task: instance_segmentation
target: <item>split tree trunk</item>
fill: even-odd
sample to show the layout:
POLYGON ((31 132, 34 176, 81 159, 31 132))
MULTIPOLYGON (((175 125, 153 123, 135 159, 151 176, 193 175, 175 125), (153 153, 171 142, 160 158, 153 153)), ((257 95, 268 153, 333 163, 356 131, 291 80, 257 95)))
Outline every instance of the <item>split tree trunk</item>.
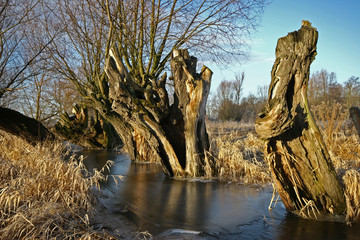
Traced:
POLYGON ((307 99, 307 90, 310 64, 315 58, 318 33, 308 21, 304 21, 300 30, 290 33, 285 37, 279 39, 276 48, 276 59, 272 69, 268 100, 264 111, 259 116, 256 122, 256 130, 260 137, 266 140, 265 154, 278 192, 286 208, 309 217, 314 217, 317 208, 322 213, 341 214, 345 213, 345 203, 343 191, 339 183, 331 160, 319 130, 309 110, 307 99))
POLYGON ((209 142, 205 124, 205 107, 210 88, 210 84, 212 73, 207 67, 203 67, 200 73, 196 73, 197 58, 189 56, 188 50, 174 50, 171 59, 172 78, 175 90, 173 104, 169 105, 169 99, 165 86, 166 74, 159 79, 134 79, 133 75, 129 73, 124 65, 116 48, 112 48, 105 65, 105 69, 109 79, 109 95, 113 102, 111 108, 118 114, 112 118, 107 118, 113 125, 120 135, 129 152, 130 156, 134 161, 149 160, 160 160, 167 175, 174 176, 199 176, 204 175, 205 157, 206 152, 209 148, 209 142))

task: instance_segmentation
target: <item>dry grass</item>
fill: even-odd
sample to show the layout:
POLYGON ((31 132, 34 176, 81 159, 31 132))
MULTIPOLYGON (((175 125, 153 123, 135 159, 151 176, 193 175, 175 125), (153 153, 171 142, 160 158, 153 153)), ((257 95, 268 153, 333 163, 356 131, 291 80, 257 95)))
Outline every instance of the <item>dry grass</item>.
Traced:
MULTIPOLYGON (((348 223, 360 221, 360 141, 356 130, 349 118, 347 111, 338 103, 334 102, 332 103, 325 103, 312 107, 312 111, 323 137, 326 146, 339 178, 343 184, 347 207, 346 219, 348 223)), ((220 179, 226 180, 241 181, 245 183, 258 183, 271 181, 270 175, 267 164, 263 161, 263 142, 257 138, 254 132, 253 124, 241 124, 232 122, 218 123, 208 122, 208 126, 211 142, 211 153, 215 159, 216 164, 215 173, 220 179)), ((305 214, 317 216, 317 210, 311 207, 311 203, 309 200, 304 209, 305 214)))
POLYGON ((347 208, 346 220, 348 223, 358 221, 360 220, 360 175, 359 171, 353 169, 346 171, 346 172, 343 178, 344 183, 345 187, 344 192, 345 190, 345 196, 346 200, 347 208))
POLYGON ((90 176, 81 161, 76 161, 73 157, 67 162, 63 161, 64 147, 60 144, 46 144, 33 146, 16 137, 0 132, 0 239, 106 239, 105 235, 93 231, 88 223, 92 214, 94 199, 91 193, 91 188, 98 185, 100 180, 105 177, 99 172, 90 176))
POLYGON ((319 127, 333 163, 336 169, 337 173, 343 184, 347 207, 346 221, 349 223, 351 222, 360 221, 360 144, 356 129, 349 121, 348 115, 339 103, 334 102, 330 103, 324 103, 317 106, 313 107, 313 112, 319 127))
POLYGON ((271 180, 267 165, 264 161, 262 150, 263 148, 263 142, 256 137, 254 133, 254 124, 245 124, 232 122, 220 123, 209 122, 208 125, 211 142, 210 154, 214 157, 215 163, 215 175, 221 180, 228 180, 240 182, 247 184, 256 183, 263 183, 270 182, 271 180))
POLYGON ((351 122, 347 114, 340 104, 336 102, 328 103, 324 102, 312 108, 314 115, 323 137, 326 146, 336 169, 340 176, 342 176, 346 170, 353 168, 360 168, 360 142, 355 128, 351 122))

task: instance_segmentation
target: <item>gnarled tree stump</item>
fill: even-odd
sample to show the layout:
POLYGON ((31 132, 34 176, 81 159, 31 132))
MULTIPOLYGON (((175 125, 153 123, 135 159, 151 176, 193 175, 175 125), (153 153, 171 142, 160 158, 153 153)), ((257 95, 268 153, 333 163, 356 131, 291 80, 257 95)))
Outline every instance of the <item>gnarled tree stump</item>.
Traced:
POLYGON ((307 98, 307 90, 310 64, 315 59, 318 34, 317 30, 307 21, 303 21, 301 29, 279 39, 276 48, 276 59, 272 69, 268 100, 264 111, 260 113, 256 123, 256 130, 260 137, 266 140, 265 154, 269 165, 276 188, 286 208, 309 217, 316 215, 318 211, 322 213, 341 214, 345 213, 345 203, 343 191, 339 183, 331 160, 319 130, 309 110, 307 98))
POLYGON ((111 50, 105 65, 106 73, 109 79, 109 95, 112 100, 112 110, 118 114, 118 118, 110 121, 121 136, 132 160, 155 160, 161 162, 165 173, 170 176, 204 176, 205 154, 209 147, 209 142, 205 124, 205 107, 210 88, 210 83, 212 74, 211 70, 204 66, 199 74, 196 71, 197 59, 189 55, 188 51, 180 49, 173 51, 171 61, 172 79, 174 83, 174 102, 170 104, 167 91, 165 87, 167 76, 165 75, 158 79, 140 79, 133 73, 128 72, 120 56, 118 49, 114 46, 111 50))

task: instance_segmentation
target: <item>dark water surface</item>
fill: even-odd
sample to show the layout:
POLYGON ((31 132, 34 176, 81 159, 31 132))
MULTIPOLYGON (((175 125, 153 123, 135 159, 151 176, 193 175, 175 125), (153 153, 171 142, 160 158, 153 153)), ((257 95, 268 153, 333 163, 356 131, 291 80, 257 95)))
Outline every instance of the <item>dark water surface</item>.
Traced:
POLYGON ((89 170, 96 168, 100 169, 108 159, 116 162, 109 174, 125 176, 125 180, 121 181, 116 185, 112 180, 102 186, 103 192, 108 195, 110 208, 115 212, 125 216, 139 227, 140 231, 149 231, 157 239, 277 239, 281 240, 296 239, 302 240, 309 239, 321 240, 336 239, 360 239, 360 225, 347 226, 346 224, 337 222, 324 222, 302 219, 287 212, 280 200, 273 211, 267 210, 272 194, 272 188, 268 186, 262 188, 257 186, 245 186, 233 183, 222 183, 214 181, 186 180, 177 180, 166 178, 162 172, 160 165, 150 164, 137 164, 131 163, 127 155, 103 151, 82 152, 86 157, 85 164, 89 170))

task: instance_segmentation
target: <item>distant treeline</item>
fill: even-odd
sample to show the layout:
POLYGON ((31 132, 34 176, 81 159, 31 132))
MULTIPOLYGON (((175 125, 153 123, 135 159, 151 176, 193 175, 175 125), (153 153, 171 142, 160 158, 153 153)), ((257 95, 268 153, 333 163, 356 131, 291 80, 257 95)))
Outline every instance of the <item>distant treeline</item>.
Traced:
MULTIPOLYGON (((254 122, 258 113, 262 110, 267 99, 268 93, 268 86, 258 86, 257 94, 243 92, 242 86, 245 79, 245 73, 236 74, 233 80, 222 80, 215 93, 210 95, 207 106, 207 110, 208 118, 212 120, 225 121, 233 120, 232 121, 254 122)), ((344 109, 348 109, 352 106, 360 106, 360 82, 359 77, 353 76, 341 84, 337 80, 336 73, 332 72, 330 74, 327 70, 323 69, 312 74, 309 80, 308 87, 308 98, 310 106, 320 105, 323 102, 331 102, 335 101, 341 104, 344 109)))

